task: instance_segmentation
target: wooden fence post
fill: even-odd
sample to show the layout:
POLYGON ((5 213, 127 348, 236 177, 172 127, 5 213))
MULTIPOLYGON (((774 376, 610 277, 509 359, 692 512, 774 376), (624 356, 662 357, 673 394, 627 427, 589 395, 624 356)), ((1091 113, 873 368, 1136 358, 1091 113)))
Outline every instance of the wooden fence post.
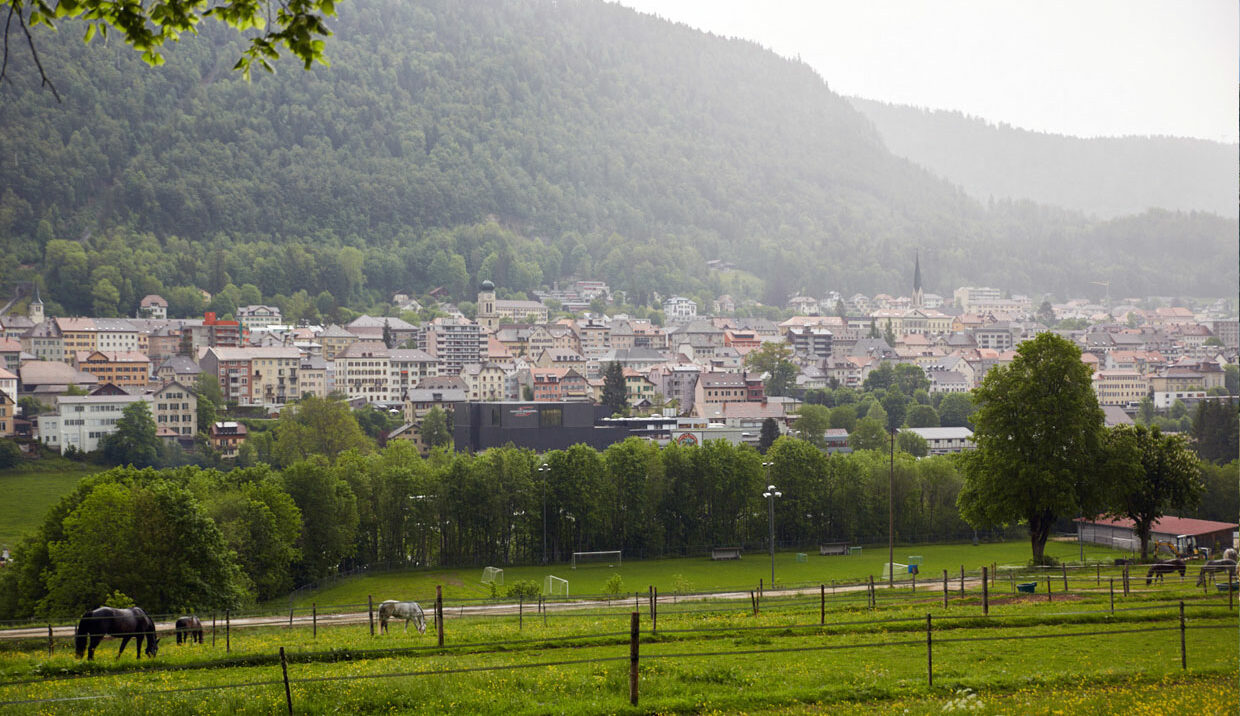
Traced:
POLYGON ((911 591, 915 593, 916 587, 917 573, 913 572, 911 576, 912 580, 911 585, 911 591))
POLYGON ((636 611, 631 614, 630 633, 630 673, 629 678, 630 704, 636 706, 638 702, 639 632, 640 614, 636 611))
POLYGON ((991 587, 993 588, 997 587, 997 563, 992 562, 990 569, 991 581, 991 587))
POLYGON ((317 604, 312 602, 312 616, 313 632, 312 634, 313 638, 317 638, 317 604))
POLYGON ((285 654, 285 648, 281 645, 279 652, 284 684, 286 695, 287 711, 290 716, 293 714, 293 708, 291 696, 291 691, 288 678, 286 655, 285 654))
POLYGON ((1049 575, 1046 580, 1047 591, 1048 597, 1048 602, 1053 601, 1053 598, 1051 588, 1051 580, 1049 575))
POLYGON ((653 587, 652 616, 652 633, 657 633, 657 622, 658 600, 658 591, 657 587, 653 587))
POLYGON ((961 565, 960 570, 960 583, 959 585, 960 597, 963 598, 965 594, 965 570, 963 565, 961 565))
POLYGON ((1123 568, 1122 583, 1123 581, 1123 595, 1128 597, 1130 588, 1129 577, 1129 565, 1125 564, 1123 568))
POLYGON ((374 614, 373 607, 373 599, 372 595, 368 595, 368 607, 369 629, 371 637, 375 636, 374 614))
POLYGON ((1113 616, 1115 608, 1114 603, 1115 602, 1114 598, 1115 594, 1114 585, 1114 577, 1109 578, 1110 592, 1110 610, 1113 616))
POLYGON ((820 626, 825 624, 825 584, 820 584, 820 626))
POLYGON ((948 572, 945 568, 943 571, 943 609, 948 607, 949 590, 948 581, 948 572))
POLYGON ((213 610, 211 619, 212 623, 211 636, 212 634, 212 648, 214 648, 216 643, 216 614, 213 610))
POLYGON ((519 598, 519 631, 523 630, 523 594, 519 598))
POLYGON ((1068 581, 1068 577, 1065 563, 1061 563, 1063 582, 1065 594, 1069 591, 1068 581))
POLYGON ((230 610, 226 610, 225 619, 226 650, 226 653, 230 653, 230 610))
POLYGON ((1100 586, 1100 565, 1096 565, 1096 586, 1100 586))
POLYGON ((436 585, 436 606, 437 638, 438 646, 443 648, 444 642, 443 606, 442 589, 442 585, 436 585))
POLYGON ((290 605, 289 618, 288 627, 292 629, 294 617, 294 606, 290 605))
POLYGON ((1187 670, 1186 649, 1185 628, 1184 603, 1181 599, 1179 605, 1179 621, 1180 633, 1181 661, 1182 669, 1187 670))
POLYGON ((54 648, 53 629, 52 625, 49 622, 48 629, 48 653, 49 657, 53 655, 54 648))
POLYGON ((1228 595, 1228 602, 1229 610, 1233 609, 1234 601, 1234 597, 1233 597, 1236 578, 1236 568, 1233 566, 1228 569, 1228 587, 1227 591, 1228 595))
POLYGON ((926 619, 926 635, 927 657, 927 666, 928 686, 933 687, 932 647, 932 615, 927 612, 926 619))
POLYGON ((989 593, 988 567, 984 566, 982 568, 982 594, 983 614, 988 616, 989 606, 989 601, 988 597, 989 593))
POLYGON ((871 609, 876 608, 876 596, 873 576, 869 574, 868 581, 868 595, 871 609))

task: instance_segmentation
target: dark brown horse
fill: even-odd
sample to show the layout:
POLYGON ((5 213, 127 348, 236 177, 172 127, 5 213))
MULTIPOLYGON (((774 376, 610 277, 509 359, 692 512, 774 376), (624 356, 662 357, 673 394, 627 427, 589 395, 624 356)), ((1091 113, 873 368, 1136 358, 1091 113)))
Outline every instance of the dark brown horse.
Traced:
POLYGON ((183 642, 203 644, 203 627, 199 618, 194 615, 179 617, 175 623, 175 633, 177 646, 183 642))
POLYGON ((1182 578, 1186 572, 1186 565, 1184 559, 1173 559, 1155 563, 1151 565, 1147 573, 1146 585, 1150 585, 1155 578, 1160 582, 1163 580, 1164 575, 1174 572, 1178 572, 1182 578))
POLYGON ((142 655, 143 640, 147 641, 145 651, 149 657, 155 657, 158 649, 158 639, 153 620, 139 607, 123 609, 107 607, 101 607, 83 614, 76 630, 74 640, 76 657, 81 658, 84 652, 88 654, 88 659, 93 659, 95 648, 105 636, 121 637, 122 641, 118 653, 118 657, 122 654, 130 638, 136 639, 135 646, 138 660, 142 655))

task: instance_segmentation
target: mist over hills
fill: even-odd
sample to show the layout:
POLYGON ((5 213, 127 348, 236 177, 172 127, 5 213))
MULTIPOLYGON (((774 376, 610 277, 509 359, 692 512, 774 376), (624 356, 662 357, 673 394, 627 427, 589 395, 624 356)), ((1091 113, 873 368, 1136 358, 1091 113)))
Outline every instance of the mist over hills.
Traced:
POLYGON ((961 186, 977 199, 1023 199, 1077 210, 1105 218, 1140 213, 1152 208, 1183 211, 1204 211, 1235 219, 1240 213, 1238 202, 1238 146, 1198 139, 1155 136, 1080 138, 1026 130, 954 112, 924 109, 852 97, 848 101, 873 122, 888 149, 961 186))
POLYGON ((919 249, 928 290, 946 292, 961 284, 988 284, 1023 292, 1090 293, 1089 281, 1112 281, 1112 294, 1232 295, 1237 282, 1236 221, 1202 213, 1155 211, 1111 221, 1024 201, 981 202, 886 147, 880 130, 808 67, 742 41, 723 39, 595 0, 359 1, 344 5, 327 50, 333 66, 304 72, 291 61, 248 85, 229 69, 242 48, 233 35, 211 24, 173 49, 165 66, 151 70, 120 43, 83 45, 73 30, 39 35, 43 62, 66 102, 41 89, 27 57, 15 52, 0 107, 0 282, 40 276, 65 311, 90 311, 100 277, 116 287, 120 312, 159 287, 255 284, 265 295, 330 292, 340 302, 366 306, 394 291, 444 286, 461 299, 482 279, 493 278, 504 290, 525 291, 572 276, 604 279, 639 300, 676 291, 702 299, 726 292, 780 304, 794 291, 902 291, 910 287, 913 252, 919 249), (731 261, 739 272, 709 272, 707 259, 731 261))

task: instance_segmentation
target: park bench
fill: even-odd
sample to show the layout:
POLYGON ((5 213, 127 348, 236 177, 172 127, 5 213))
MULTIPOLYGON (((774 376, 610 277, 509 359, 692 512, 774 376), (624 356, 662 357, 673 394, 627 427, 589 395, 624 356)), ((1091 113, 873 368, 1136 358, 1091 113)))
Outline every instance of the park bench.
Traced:
POLYGON ((849 553, 849 544, 845 542, 830 543, 820 544, 819 549, 820 556, 847 556, 849 553))
POLYGON ((720 560, 741 559, 741 553, 742 551, 740 547, 719 547, 711 549, 711 560, 720 560))

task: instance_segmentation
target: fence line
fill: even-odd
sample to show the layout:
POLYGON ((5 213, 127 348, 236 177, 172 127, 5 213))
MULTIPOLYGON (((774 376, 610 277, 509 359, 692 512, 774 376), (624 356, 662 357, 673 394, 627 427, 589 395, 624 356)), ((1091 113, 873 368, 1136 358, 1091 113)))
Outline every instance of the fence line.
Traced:
MULTIPOLYGON (((290 678, 137 692, 129 696, 148 696, 266 686, 416 677, 538 668, 623 661, 631 657, 618 656, 471 667, 463 667, 377 674, 290 678)), ((941 637, 934 639, 934 644, 963 643, 1116 636, 1121 635, 1185 630, 1234 629, 1231 624, 1184 626, 1181 616, 1175 626, 1111 629, 1043 634, 941 637)), ((670 659, 752 655, 914 646, 926 645, 929 657, 930 641, 919 639, 846 644, 826 644, 813 646, 695 652, 646 653, 644 659, 670 659)), ((113 694, 4 701, 0 706, 77 701, 112 698, 113 694)), ((889 623, 895 621, 921 621, 921 618, 872 620, 860 623, 889 623)), ((733 629, 741 631, 773 628, 768 626, 733 629)), ((92 676, 114 676, 118 673, 109 673, 92 676)), ((927 619, 927 634, 933 631, 927 619)), ((604 636, 624 635, 610 632, 604 636)), ((927 677, 934 678, 932 668, 927 677)), ((21 684, 0 684, 4 686, 21 684)))

